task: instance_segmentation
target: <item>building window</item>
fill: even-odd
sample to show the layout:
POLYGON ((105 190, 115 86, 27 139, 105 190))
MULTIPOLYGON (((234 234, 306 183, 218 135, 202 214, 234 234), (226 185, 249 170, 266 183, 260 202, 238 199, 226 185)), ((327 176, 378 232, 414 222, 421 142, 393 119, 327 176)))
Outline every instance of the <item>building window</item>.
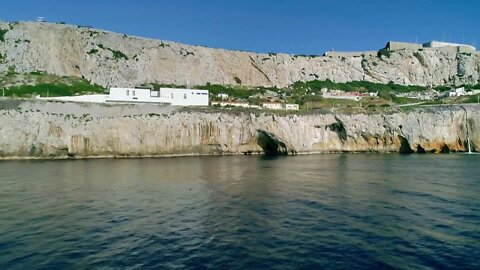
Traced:
POLYGON ((174 98, 174 94, 172 92, 171 94, 171 98, 173 99, 174 98))
POLYGON ((184 99, 188 98, 187 97, 187 94, 184 94, 184 99))
POLYGON ((132 90, 132 95, 135 96, 135 90, 132 90))
POLYGON ((129 96, 129 90, 126 90, 126 96, 129 96))

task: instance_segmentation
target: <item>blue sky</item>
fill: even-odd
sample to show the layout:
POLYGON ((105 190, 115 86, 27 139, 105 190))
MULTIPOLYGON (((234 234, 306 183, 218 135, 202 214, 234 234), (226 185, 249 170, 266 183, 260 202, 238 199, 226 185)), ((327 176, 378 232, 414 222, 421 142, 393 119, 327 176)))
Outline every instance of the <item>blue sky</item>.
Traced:
POLYGON ((281 52, 295 54, 321 54, 328 49, 340 51, 378 50, 389 40, 425 42, 429 40, 437 40, 471 44, 480 47, 480 1, 474 0, 348 0, 147 0, 128 1, 122 0, 76 0, 72 1, 48 0, 7 0, 1 2, 0 19, 6 21, 34 20, 38 16, 43 16, 50 22, 64 22, 77 25, 86 25, 131 35, 175 41, 188 44, 230 49, 264 52, 281 52))

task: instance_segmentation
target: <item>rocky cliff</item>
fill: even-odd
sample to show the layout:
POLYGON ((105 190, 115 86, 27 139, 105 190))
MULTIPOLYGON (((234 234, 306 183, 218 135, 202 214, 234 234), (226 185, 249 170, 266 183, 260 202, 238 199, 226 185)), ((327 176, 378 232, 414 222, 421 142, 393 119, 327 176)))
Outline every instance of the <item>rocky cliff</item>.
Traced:
POLYGON ((261 153, 286 153, 291 154, 333 152, 434 152, 467 151, 467 129, 474 149, 480 149, 480 106, 474 105, 439 107, 428 107, 405 112, 386 114, 318 114, 281 116, 258 111, 249 113, 235 112, 203 112, 185 111, 171 107, 163 107, 151 105, 109 105, 34 101, 2 100, 0 104, 0 158, 51 158, 117 156, 209 155, 261 153))
POLYGON ((272 86, 285 87, 297 81, 323 80, 328 79, 338 82, 365 80, 374 82, 425 85, 462 84, 477 84, 480 78, 480 56, 476 53, 459 53, 434 49, 408 50, 398 50, 379 55, 375 53, 338 53, 327 56, 297 56, 285 54, 265 54, 227 50, 185 45, 171 42, 133 37, 90 28, 59 24, 30 22, 0 23, 0 72, 6 72, 9 68, 21 72, 43 71, 62 76, 74 76, 83 77, 92 82, 104 86, 135 86, 152 82, 180 85, 203 85, 207 83, 226 84, 239 84, 253 86, 272 86))

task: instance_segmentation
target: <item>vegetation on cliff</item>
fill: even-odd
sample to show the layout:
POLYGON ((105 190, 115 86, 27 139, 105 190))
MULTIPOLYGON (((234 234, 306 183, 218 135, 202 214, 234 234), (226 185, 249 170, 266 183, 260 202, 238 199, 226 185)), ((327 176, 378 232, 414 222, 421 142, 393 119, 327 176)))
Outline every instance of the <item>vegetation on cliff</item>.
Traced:
POLYGON ((61 96, 70 96, 87 94, 104 93, 105 89, 102 87, 97 85, 91 84, 84 79, 76 77, 61 77, 47 74, 38 71, 25 74, 16 73, 12 68, 7 74, 0 75, 0 89, 2 89, 1 94, 7 97, 13 97, 30 98, 39 95, 43 97, 50 96, 50 97, 61 96))
MULTIPOLYGON (((212 100, 220 99, 217 94, 228 94, 230 100, 237 101, 247 101, 251 104, 258 105, 269 101, 300 104, 302 110, 307 110, 325 108, 365 108, 372 110, 403 104, 417 104, 420 100, 399 96, 406 93, 420 93, 428 91, 427 87, 411 85, 409 86, 392 83, 384 84, 365 81, 355 81, 344 83, 339 83, 328 80, 315 80, 306 82, 297 82, 285 88, 269 87, 251 87, 239 85, 230 85, 208 84, 194 87, 196 88, 209 90, 212 100), (372 93, 377 93, 378 97, 371 98, 367 97, 360 101, 323 98, 321 89, 338 90, 348 92, 356 92, 365 94, 372 93)), ((94 84, 82 78, 74 77, 62 77, 45 73, 40 71, 25 73, 17 73, 12 67, 6 74, 0 74, 0 87, 5 96, 28 98, 39 95, 43 97, 66 96, 101 93, 105 93, 109 90, 94 84)), ((473 96, 469 98, 462 97, 448 100, 430 101, 429 104, 468 103, 478 102, 478 96, 473 96)), ((151 83, 138 86, 156 89, 163 87, 179 88, 187 86, 169 84, 151 83)), ((449 86, 435 87, 438 92, 443 92, 453 88, 449 86)), ((480 83, 466 88, 475 89, 480 89, 480 83)))
POLYGON ((4 39, 4 35, 10 30, 6 29, 0 29, 0 41, 2 42, 6 41, 4 39))

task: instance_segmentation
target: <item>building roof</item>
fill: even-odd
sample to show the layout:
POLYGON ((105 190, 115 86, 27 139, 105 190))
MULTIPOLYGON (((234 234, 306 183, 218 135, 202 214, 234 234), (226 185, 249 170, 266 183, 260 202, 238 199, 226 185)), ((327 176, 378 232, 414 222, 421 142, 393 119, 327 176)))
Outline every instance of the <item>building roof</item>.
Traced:
POLYGON ((429 41, 429 42, 423 44, 423 47, 467 47, 475 51, 476 49, 475 47, 467 44, 452 43, 448 42, 433 41, 429 41))

